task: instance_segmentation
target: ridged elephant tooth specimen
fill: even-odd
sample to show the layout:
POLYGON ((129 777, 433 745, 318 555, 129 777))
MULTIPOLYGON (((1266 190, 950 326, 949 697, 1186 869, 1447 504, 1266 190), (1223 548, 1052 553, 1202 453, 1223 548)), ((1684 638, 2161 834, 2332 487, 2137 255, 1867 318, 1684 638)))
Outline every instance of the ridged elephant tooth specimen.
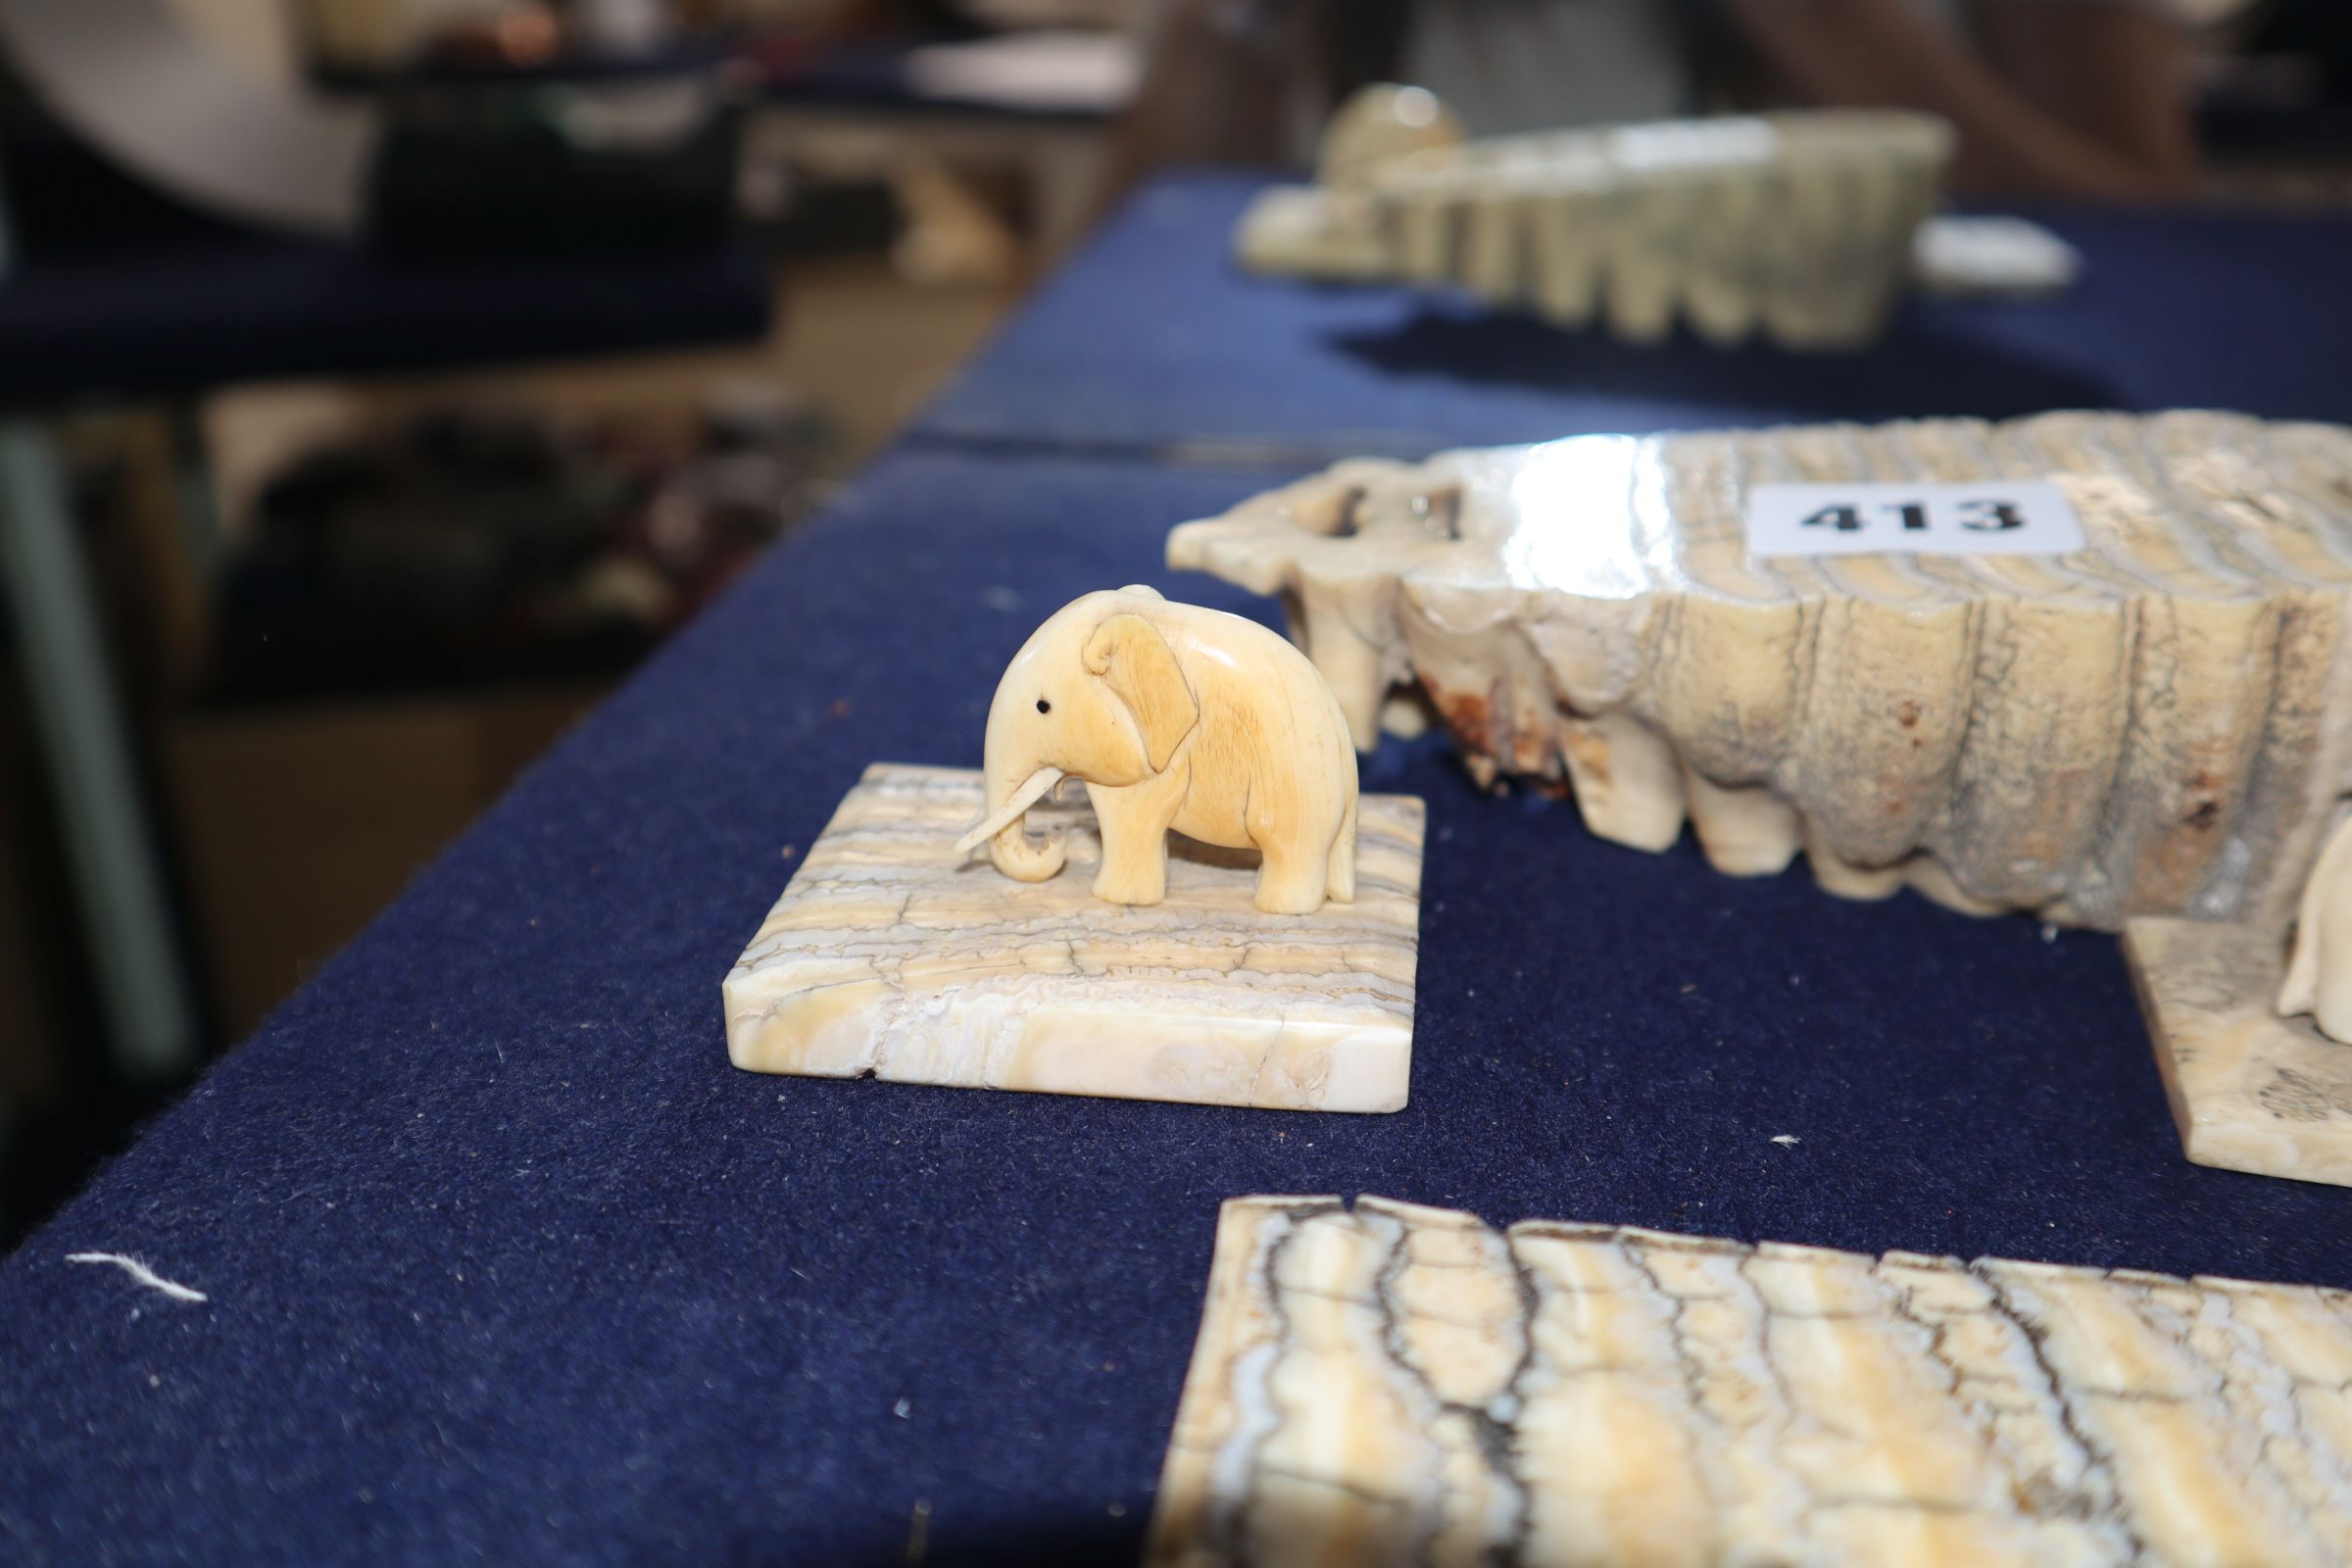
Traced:
POLYGON ((723 984, 729 1056, 746 1070, 1282 1108, 1378 1112, 1401 1109, 1409 1090, 1423 809, 1414 798, 1359 795, 1349 726, 1324 677, 1291 643, 1248 618, 1168 601, 1148 586, 1084 595, 1044 622, 1010 659, 991 706, 980 771, 875 764, 843 803, 723 984), (1082 785, 1088 809, 1054 799, 1066 781, 1082 785))
POLYGON ((1825 888, 1848 897, 1883 897, 1905 885, 1971 913, 2030 909, 2052 921, 2116 929, 2131 915, 2187 915, 2282 927, 2352 773, 2352 652, 2344 601, 2352 580, 2352 430, 2203 412, 2147 416, 2061 413, 2002 423, 1953 419, 1565 441, 1443 455, 1418 465, 1350 462, 1171 533, 1167 560, 1285 600, 1298 640, 1333 684, 1359 748, 1372 746, 1391 690, 1407 679, 1424 691, 1483 783, 1511 775, 1573 792, 1592 832, 1641 849, 1665 848, 1688 816, 1712 862, 1733 874, 1771 873, 1802 850, 1825 888), (1751 486, 1776 481, 2025 481, 2054 485, 2080 517, 2086 547, 2064 555, 1749 557, 1744 528, 1751 486))
POLYGON ((1266 191, 1244 217, 1235 241, 1243 265, 1268 272, 1458 286, 1496 308, 1524 310, 1567 327, 1597 320, 1628 341, 1656 342, 1683 321, 1707 340, 1729 346, 1760 333, 1791 349, 1845 349, 1876 337, 1910 272, 1914 232, 1935 207, 1955 137, 1936 118, 1889 112, 1824 111, 1619 125, 1463 141, 1440 119, 1411 131, 1386 122, 1398 88, 1370 88, 1344 107, 1327 132, 1321 184, 1266 191))
MULTIPOLYGON (((2127 686, 2133 632, 2122 596, 2102 591, 2081 564, 2017 556, 1984 558, 1957 572, 1944 562, 1922 561, 1922 569, 1965 583, 1982 576, 1987 589, 1978 601, 1975 669, 1967 706, 1967 736, 1950 773, 1946 836, 1978 847, 1971 883, 1979 899, 1997 907, 2048 908, 2066 893, 2079 849, 2096 835, 2126 735, 2127 686), (2015 759, 2038 758, 2037 766, 2021 770, 2015 759)), ((1913 475, 1941 481, 2033 476, 2039 468, 1997 452, 1990 427, 1942 422, 1889 427, 1885 444, 1868 444, 1875 477, 1913 475)))
POLYGON ((1538 1220, 1496 1231, 1470 1214, 1384 1200, 1267 1197, 1229 1200, 1220 1216, 1202 1320, 1165 1458, 1146 1559, 1154 1568, 1356 1564, 1942 1565, 2339 1564, 2352 1559, 2352 1434, 2342 1393, 2352 1378, 2352 1319, 2344 1293, 2305 1287, 1894 1252, 1882 1256, 1538 1220))

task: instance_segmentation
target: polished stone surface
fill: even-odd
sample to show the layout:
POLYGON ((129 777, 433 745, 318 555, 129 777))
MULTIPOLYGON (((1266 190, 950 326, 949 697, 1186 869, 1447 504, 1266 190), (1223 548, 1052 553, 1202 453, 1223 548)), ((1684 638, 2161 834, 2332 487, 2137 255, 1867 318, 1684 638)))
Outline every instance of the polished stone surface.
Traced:
POLYGON ((1540 1221, 1495 1231, 1469 1214, 1363 1199, 1248 1198, 1227 1202, 1218 1231, 1204 1317, 1162 1475, 1149 1559, 1159 1568, 1312 1564, 1878 1565, 2329 1564, 2352 1557, 2352 1301, 2337 1291, 2013 1262, 1846 1252, 1540 1221))
POLYGON ((2122 940, 2186 1157, 2198 1164, 2352 1187, 2352 1047, 2327 1038, 2309 1016, 2281 1017, 2276 1004, 2286 950, 2285 932, 2275 927, 2172 919, 2135 919, 2128 924, 2122 940))
POLYGON ((979 772, 875 763, 842 804, 724 983, 728 1050, 736 1066, 767 1072, 1306 1110, 1396 1111, 1408 1100, 1424 808, 1412 797, 1361 798, 1355 899, 1303 916, 1265 913, 1251 902, 1255 856, 1173 841, 1165 902, 1145 907, 1105 903, 1089 892, 1100 844, 1083 805, 1039 805, 1032 818, 1063 832, 1070 864, 1050 882, 1017 883, 950 846, 983 808, 979 772))
POLYGON ((1690 819, 1711 860, 1735 875, 1776 872, 1801 850, 1824 886, 1848 897, 1885 897, 1904 885, 1972 913, 2015 908, 2110 930, 2134 913, 2285 921, 2352 767, 2352 428, 2185 411, 2152 416, 2060 413, 1999 423, 1955 419, 1565 441, 1446 453, 1419 465, 1357 459, 1171 532, 1168 561, 1286 600, 1295 630, 1369 747, 1390 694, 1409 682, 1432 699, 1482 778, 1512 774, 1574 793, 1592 831, 1634 848, 1664 849, 1690 819), (2073 504, 2090 548, 2058 556, 1750 558, 1743 528, 1747 488, 1758 482, 2046 480, 2073 504))

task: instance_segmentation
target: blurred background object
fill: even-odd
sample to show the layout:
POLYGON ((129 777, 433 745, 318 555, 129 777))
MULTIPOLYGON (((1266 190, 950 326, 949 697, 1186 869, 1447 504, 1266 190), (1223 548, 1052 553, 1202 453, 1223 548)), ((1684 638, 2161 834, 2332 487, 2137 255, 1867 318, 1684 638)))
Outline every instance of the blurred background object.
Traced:
POLYGON ((1727 349, 1760 335, 1792 352, 1850 352, 1878 339, 1911 280, 1919 232, 1936 219, 1957 136, 1940 116, 1888 110, 1806 110, 1576 127, 1458 141, 1459 120, 1427 88, 1380 84, 1357 89, 1336 112, 1323 139, 1316 186, 1268 186, 1237 225, 1236 257, 1254 270, 1328 279, 1392 282, 1470 295, 1492 311, 1529 314, 1570 331, 1595 327, 1636 343, 1664 343, 1680 326, 1727 349))
POLYGON ((2193 69, 2198 133, 2208 168, 2209 193, 2220 200, 2278 206, 2339 206, 2352 202, 2352 9, 2331 0, 2184 0, 2194 12, 2210 14, 2193 69))
MULTIPOLYGON (((1117 138, 1107 183, 1112 193, 1167 162, 1308 163, 1326 117, 1356 88, 1381 80, 1428 88, 1459 113, 1468 135, 1486 137, 1562 126, 1785 108, 1901 108, 1936 113, 1961 131, 1955 186, 1977 196, 2168 201, 2214 189, 2246 191, 2245 170, 2299 153, 2339 171, 2347 153, 2348 11, 2333 0, 1165 0, 1151 29, 1148 66, 1117 138)), ((2312 196, 2311 180, 2259 187, 2312 196)))
POLYGON ((69 6, 45 0, 0 2, 0 39, 17 74, 36 91, 46 108, 94 149, 164 189, 232 218, 320 233, 349 233, 359 225, 363 175, 375 138, 374 117, 366 103, 330 103, 301 90, 292 41, 267 8, 225 0, 84 0, 69 6))
POLYGON ((879 446, 1077 229, 1103 134, 1134 72, 1124 7, 1042 6, 996 18, 948 6, 582 0, 561 5, 437 0, 0 0, 0 178, 10 238, 0 281, 0 534, 8 587, 0 642, 0 1241, 37 1220, 108 1150, 342 945, 576 716, 879 446))

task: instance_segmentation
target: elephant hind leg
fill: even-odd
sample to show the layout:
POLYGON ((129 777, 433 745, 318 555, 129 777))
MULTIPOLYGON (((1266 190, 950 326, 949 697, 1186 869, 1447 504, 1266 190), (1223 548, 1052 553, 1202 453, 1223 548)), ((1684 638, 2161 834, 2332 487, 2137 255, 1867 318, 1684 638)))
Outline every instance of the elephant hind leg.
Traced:
POLYGON ((1316 912, 1326 901, 1352 902, 1354 895, 1355 806, 1351 800, 1333 837, 1326 841, 1319 835, 1270 835, 1257 841, 1262 856, 1255 890, 1255 906, 1268 912, 1300 914, 1316 912))
POLYGON ((1270 913, 1306 914, 1318 910, 1326 900, 1327 864, 1323 857, 1310 850, 1303 852, 1287 846, 1261 846, 1261 863, 1256 877, 1254 901, 1258 908, 1270 913))
POLYGON ((1357 800, 1350 798, 1342 824, 1329 852, 1326 878, 1326 892, 1330 901, 1352 904, 1355 894, 1357 820, 1357 800))

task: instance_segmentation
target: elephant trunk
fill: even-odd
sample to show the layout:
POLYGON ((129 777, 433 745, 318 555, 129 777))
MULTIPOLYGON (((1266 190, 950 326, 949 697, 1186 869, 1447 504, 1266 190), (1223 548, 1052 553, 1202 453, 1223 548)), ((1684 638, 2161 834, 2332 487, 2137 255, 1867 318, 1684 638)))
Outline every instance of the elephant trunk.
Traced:
POLYGON ((1018 780, 1004 779, 991 769, 989 791, 993 798, 1003 789, 1002 800, 992 800, 992 819, 998 811, 1009 808, 1010 814, 988 839, 991 859, 1002 873, 1021 882, 1039 882, 1052 878, 1063 868, 1066 852, 1058 829, 1036 841, 1029 836, 1025 817, 1029 807, 1049 793, 1062 776, 1058 768, 1041 767, 1018 780))
POLYGON ((1016 818, 989 840, 991 858, 1000 871, 1011 878, 1025 882, 1039 882, 1052 878, 1062 869, 1066 854, 1060 833, 1056 831, 1041 841, 1030 839, 1023 818, 1016 818))
POLYGON ((1026 828, 1026 813, 1061 781, 1065 771, 1040 755, 1050 749, 1041 723, 1048 705, 1036 688, 1043 676, 1031 671, 1032 647, 1026 644, 1001 681, 990 707, 983 748, 983 772, 986 812, 956 847, 960 855, 986 841, 992 861, 1002 874, 1020 882, 1041 882, 1055 876, 1065 864, 1065 851, 1058 830, 1032 840, 1026 828), (1028 710, 1033 698, 1038 710, 1034 718, 1028 710))
POLYGON ((1025 773, 1014 773, 993 765, 986 768, 988 808, 985 816, 960 839, 956 849, 964 853, 985 840, 989 844, 991 858, 1001 872, 1018 881, 1039 882, 1056 875, 1063 866, 1066 854, 1058 831, 1040 842, 1029 839, 1025 820, 1027 810, 1064 777, 1060 769, 1045 764, 1025 773))

